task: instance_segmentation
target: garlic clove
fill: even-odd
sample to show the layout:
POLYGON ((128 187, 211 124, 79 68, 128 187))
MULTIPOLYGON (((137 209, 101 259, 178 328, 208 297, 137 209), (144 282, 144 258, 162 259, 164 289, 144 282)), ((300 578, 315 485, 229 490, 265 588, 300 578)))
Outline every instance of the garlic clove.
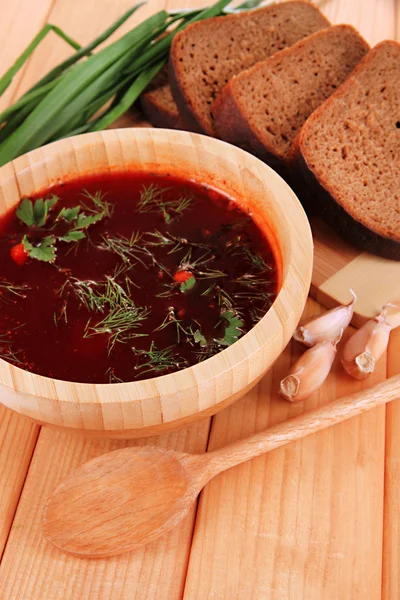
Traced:
POLYGON ((382 313, 384 313, 385 319, 390 326, 392 330, 400 327, 400 308, 397 304, 389 303, 383 307, 382 313), (388 314, 389 309, 396 309, 392 311, 388 314))
POLYGON ((294 339, 310 347, 318 343, 326 341, 336 342, 340 333, 344 331, 350 323, 353 316, 354 306, 357 299, 356 295, 352 289, 350 291, 353 297, 352 301, 346 306, 339 306, 323 314, 313 318, 303 325, 297 328, 294 334, 294 339))
POLYGON ((377 317, 368 321, 350 337, 344 347, 341 359, 344 368, 348 374, 357 379, 364 379, 374 372, 376 364, 385 352, 388 345, 390 335, 391 327, 386 320, 386 307, 384 307, 381 314, 377 317))
POLYGON ((334 343, 327 341, 321 342, 306 351, 292 367, 288 376, 283 379, 280 384, 280 393, 287 401, 296 402, 304 400, 313 394, 325 381, 331 369, 336 353, 336 346, 338 339, 334 343))

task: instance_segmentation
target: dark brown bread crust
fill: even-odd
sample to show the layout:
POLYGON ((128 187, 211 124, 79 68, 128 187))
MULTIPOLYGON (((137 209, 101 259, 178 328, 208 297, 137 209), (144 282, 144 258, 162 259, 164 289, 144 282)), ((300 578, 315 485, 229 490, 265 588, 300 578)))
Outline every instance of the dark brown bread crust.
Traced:
POLYGON ((224 87, 212 107, 216 135, 223 140, 239 146, 260 158, 274 168, 283 169, 287 168, 291 142, 294 136, 311 112, 327 98, 344 80, 368 51, 369 46, 352 26, 344 25, 337 25, 312 34, 280 52, 233 77, 224 87), (286 90, 285 98, 282 98, 282 87, 276 100, 276 82, 286 90), (297 85, 293 86, 294 77, 297 85))
POLYGON ((157 98, 155 94, 149 94, 143 93, 140 98, 140 104, 143 112, 149 122, 155 127, 182 130, 187 129, 183 119, 179 113, 172 110, 160 99, 157 98))
POLYGON ((164 67, 150 83, 140 97, 140 104, 143 112, 149 121, 153 126, 172 129, 186 129, 184 121, 172 97, 168 80, 168 68, 164 67))
POLYGON ((169 81, 173 98, 178 108, 179 113, 182 117, 187 126, 187 129, 192 132, 199 133, 208 133, 200 126, 191 109, 190 100, 184 97, 184 96, 181 92, 171 60, 171 49, 169 63, 168 67, 169 81))
POLYGON ((271 154, 259 140, 257 136, 249 135, 249 128, 247 120, 236 101, 235 95, 230 93, 231 82, 228 82, 213 105, 213 113, 218 116, 215 122, 215 127, 217 136, 224 140, 237 146, 253 154, 265 162, 281 174, 286 171, 286 167, 275 155, 271 154), (224 110, 220 112, 219 107, 224 105, 224 110), (222 131, 224 135, 220 135, 222 131))
POLYGON ((301 153, 298 153, 293 166, 298 176, 302 178, 302 183, 298 182, 298 187, 296 191, 305 209, 319 216, 333 228, 335 232, 348 242, 364 251, 394 260, 400 261, 400 243, 377 233, 369 229, 353 218, 343 209, 323 186, 310 169, 301 153), (304 187, 306 187, 306 202, 303 202, 304 187))
POLYGON ((191 130, 213 136, 214 132, 211 114, 211 103, 225 84, 233 75, 295 42, 309 34, 329 26, 329 22, 315 6, 305 0, 293 0, 240 14, 213 18, 190 25, 183 31, 175 36, 171 47, 169 69, 171 90, 178 108, 191 130), (257 43, 252 39, 258 36, 257 43), (235 23, 237 26, 237 39, 236 36, 235 23))
MULTIPOLYGON (((392 41, 385 41, 373 48, 355 69, 353 73, 337 91, 311 115, 302 128, 293 145, 293 167, 297 175, 301 175, 303 181, 307 188, 307 201, 315 213, 319 215, 329 224, 346 240, 362 249, 393 260, 400 260, 400 241, 387 232, 389 222, 385 212, 382 212, 382 222, 380 227, 375 224, 370 227, 368 221, 368 210, 363 210, 356 218, 345 209, 346 203, 338 200, 338 191, 343 193, 343 187, 334 186, 329 183, 327 176, 316 175, 310 162, 307 158, 307 137, 313 126, 323 122, 326 110, 332 106, 339 98, 344 113, 343 120, 348 116, 345 112, 346 102, 342 100, 355 89, 359 87, 358 79, 370 66, 379 57, 378 63, 379 71, 384 73, 385 65, 381 54, 394 52, 390 60, 400 61, 400 44, 392 41)), ((379 78, 382 75, 371 72, 371 93, 374 85, 382 86, 381 93, 387 88, 379 78)), ((394 114, 390 113, 390 117, 393 122, 393 128, 400 128, 395 106, 394 114)), ((351 208, 350 198, 354 197, 354 190, 347 190, 348 198, 347 204, 350 212, 351 208)), ((370 89, 365 89, 365 96, 369 97, 370 89)), ((379 110, 384 108, 379 104, 379 110)), ((371 197, 375 197, 372 190, 371 197)), ((368 128, 365 135, 368 137, 368 128)), ((366 163, 366 172, 369 167, 366 163)), ((396 62, 397 67, 400 62, 396 62)), ((388 63, 393 66, 392 62, 388 63)))

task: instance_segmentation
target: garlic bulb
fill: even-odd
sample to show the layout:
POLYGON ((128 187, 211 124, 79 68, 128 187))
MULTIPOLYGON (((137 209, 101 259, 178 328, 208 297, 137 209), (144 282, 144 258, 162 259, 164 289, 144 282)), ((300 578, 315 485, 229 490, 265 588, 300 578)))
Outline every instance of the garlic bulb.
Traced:
POLYGON ((355 303, 357 299, 356 295, 352 289, 350 291, 353 297, 352 301, 346 306, 339 306, 323 314, 313 318, 303 325, 297 328, 293 336, 295 340, 300 342, 309 347, 311 347, 320 342, 329 341, 336 343, 339 341, 343 332, 350 323, 353 315, 355 303))
POLYGON ((324 341, 319 343, 307 350, 303 354, 290 370, 290 374, 281 381, 280 386, 280 394, 287 400, 294 402, 304 400, 314 393, 323 383, 327 377, 331 369, 336 353, 336 345, 339 340, 339 338, 333 343, 330 341, 324 341))
POLYGON ((384 307, 381 314, 377 317, 368 321, 358 330, 353 335, 347 342, 344 347, 341 360, 344 368, 348 374, 357 379, 364 379, 374 372, 376 364, 387 349, 391 328, 389 324, 386 320, 386 307, 384 307))

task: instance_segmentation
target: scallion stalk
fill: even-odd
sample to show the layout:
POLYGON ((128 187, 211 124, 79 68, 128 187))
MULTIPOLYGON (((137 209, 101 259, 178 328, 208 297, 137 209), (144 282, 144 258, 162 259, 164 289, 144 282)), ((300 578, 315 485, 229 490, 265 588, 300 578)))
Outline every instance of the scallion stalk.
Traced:
MULTIPOLYGON (((215 4, 203 10, 172 12, 161 11, 148 18, 113 43, 94 54, 93 50, 125 22, 143 3, 135 5, 92 42, 82 47, 54 25, 46 25, 0 80, 0 95, 6 90, 12 79, 47 33, 52 30, 77 50, 73 55, 51 70, 15 103, 0 114, 0 166, 20 155, 49 142, 88 131, 97 131, 109 126, 132 105, 167 61, 172 38, 191 23, 222 14, 231 0, 218 0, 215 4), (98 114, 104 106, 103 112, 98 114)), ((238 8, 245 10, 256 7, 261 0, 248 0, 238 8)))

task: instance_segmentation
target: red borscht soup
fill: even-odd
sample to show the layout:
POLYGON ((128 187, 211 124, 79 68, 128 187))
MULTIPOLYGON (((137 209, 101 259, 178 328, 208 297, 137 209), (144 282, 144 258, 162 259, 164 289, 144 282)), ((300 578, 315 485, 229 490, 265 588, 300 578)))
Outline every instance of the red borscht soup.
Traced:
POLYGON ((16 209, 6 215, 0 223, 0 357, 28 371, 57 379, 87 383, 108 383, 134 381, 170 373, 202 361, 231 345, 259 321, 274 301, 277 291, 277 273, 275 259, 268 241, 250 216, 231 199, 215 189, 171 176, 133 173, 88 177, 57 186, 35 198, 24 198, 16 209))

